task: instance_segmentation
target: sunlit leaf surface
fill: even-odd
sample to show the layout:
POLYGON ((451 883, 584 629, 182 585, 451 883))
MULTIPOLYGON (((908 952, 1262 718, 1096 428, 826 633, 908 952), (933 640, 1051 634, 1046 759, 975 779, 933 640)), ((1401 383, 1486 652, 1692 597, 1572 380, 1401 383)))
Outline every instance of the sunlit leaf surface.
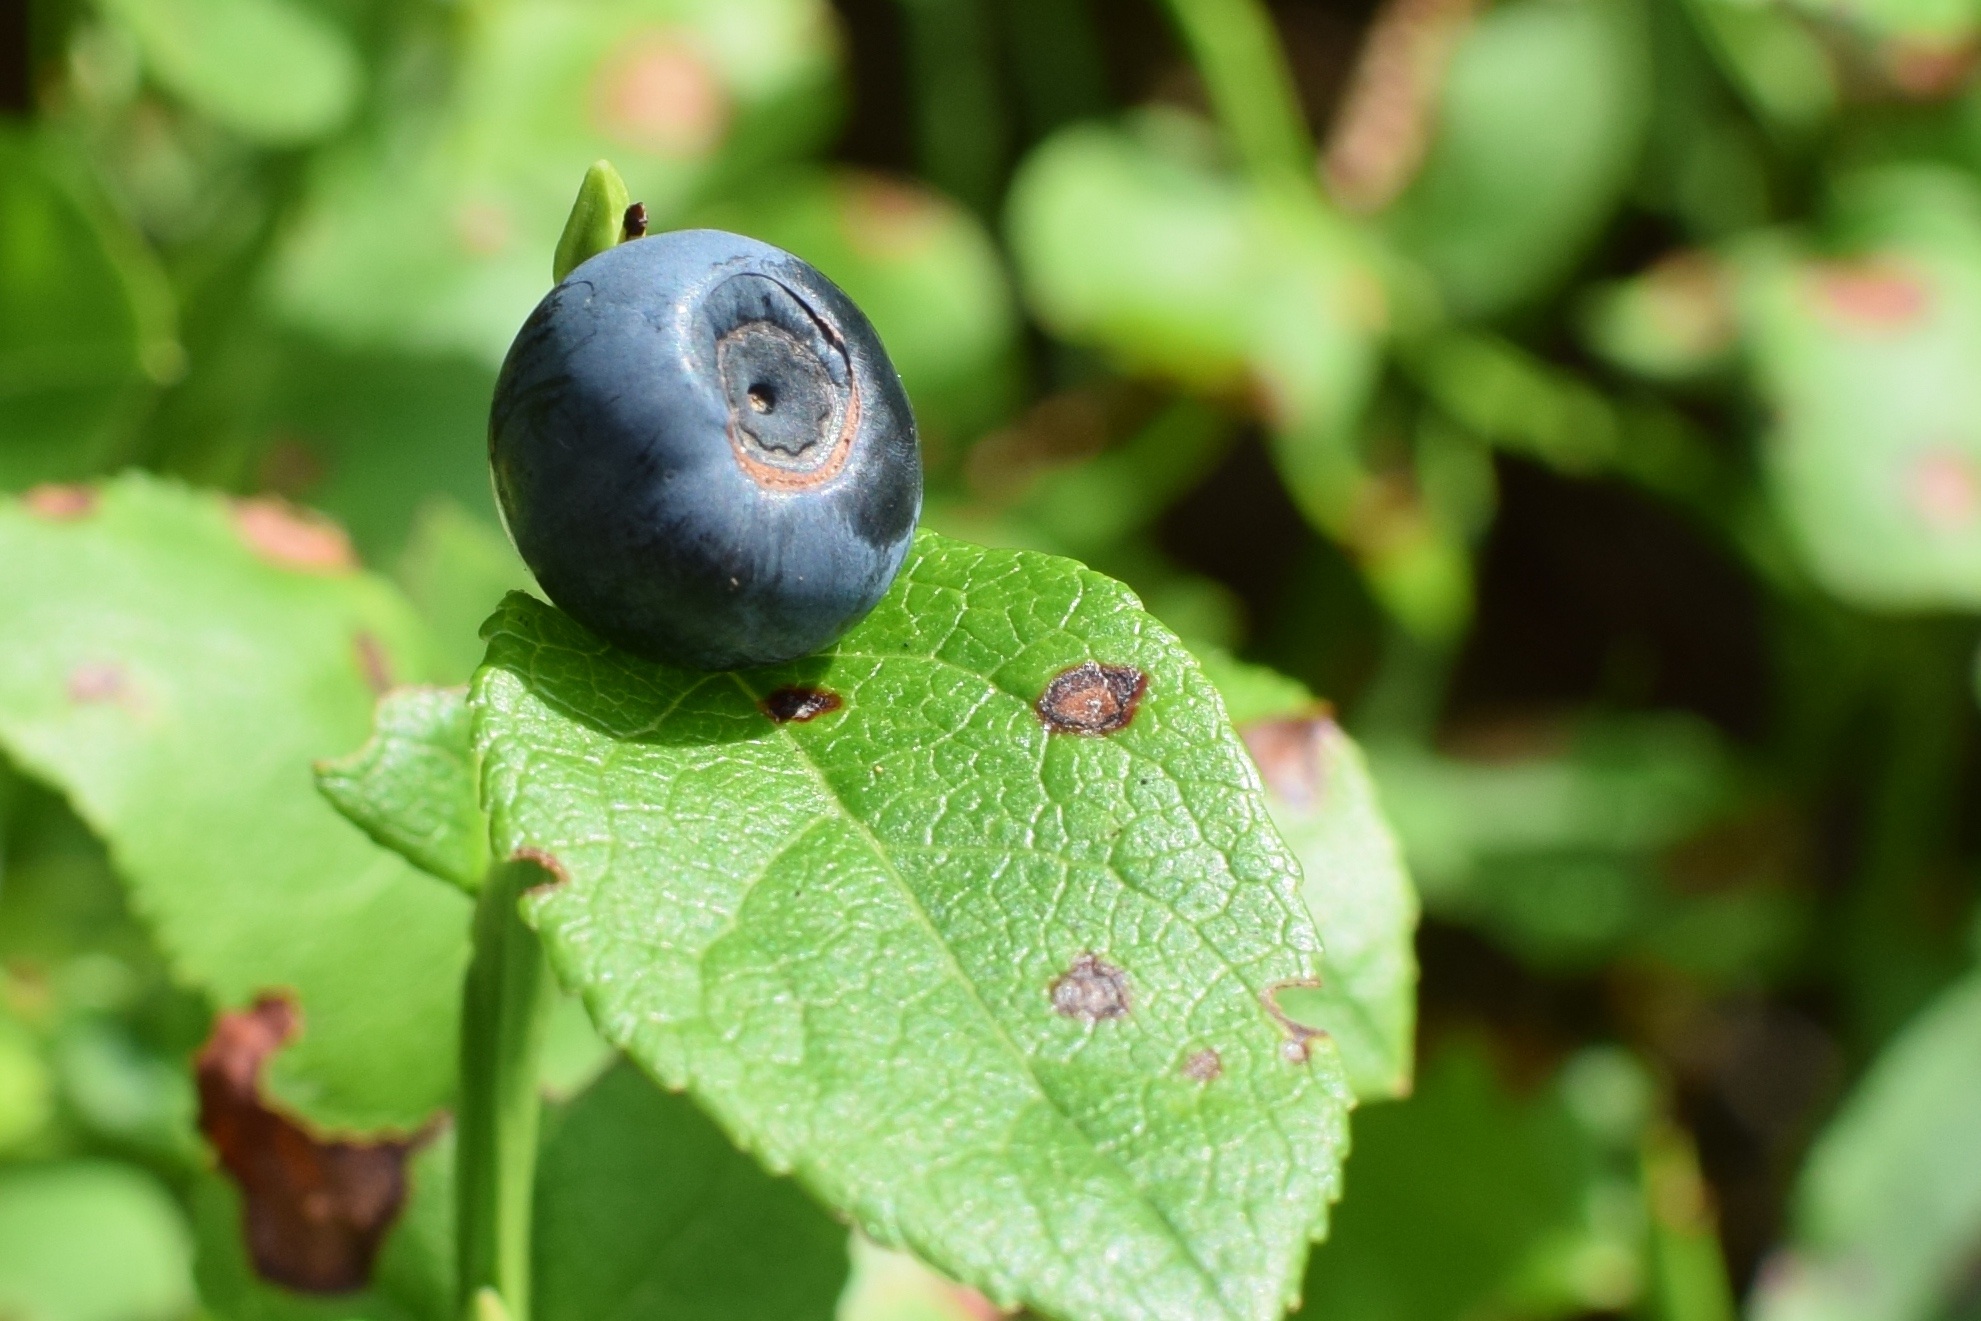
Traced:
POLYGON ((527 906, 564 981, 582 989, 604 1034, 669 1084, 685 1086, 735 1137, 885 1241, 903 1243, 960 1281, 1067 1318, 1272 1318, 1286 1305, 1335 1187, 1349 1093, 1334 1045, 1279 1009, 1277 992, 1319 979, 1319 947, 1292 859, 1270 825, 1255 775, 1207 679, 1122 587, 1065 560, 969 547, 925 533, 887 600, 834 649, 816 658, 743 674, 697 674, 646 664, 607 648, 552 609, 517 595, 489 623, 490 659, 475 682, 476 732, 498 853, 531 855, 554 875, 527 906))

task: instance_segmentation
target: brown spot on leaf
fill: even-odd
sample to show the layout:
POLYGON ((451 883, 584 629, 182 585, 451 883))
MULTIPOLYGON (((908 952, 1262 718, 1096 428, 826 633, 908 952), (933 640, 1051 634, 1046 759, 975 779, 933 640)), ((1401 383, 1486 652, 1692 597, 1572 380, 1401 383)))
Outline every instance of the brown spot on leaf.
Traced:
POLYGON ((1289 1015, 1280 1004, 1278 998, 1282 992, 1295 989, 1320 990, 1322 985, 1317 979, 1297 979, 1274 984, 1264 992, 1263 1001, 1268 1013, 1286 1036, 1280 1048, 1281 1057, 1290 1063, 1306 1063, 1310 1057, 1312 1044, 1317 1039, 1325 1040, 1328 1034, 1323 1030, 1298 1021, 1289 1015))
POLYGON ((1959 40, 1947 45, 1941 40, 1895 38, 1885 42, 1878 50, 1878 60, 1889 84, 1903 96, 1915 100, 1937 100, 1953 95, 1965 85, 1976 66, 1978 50, 1973 40, 1959 40))
POLYGON ((1908 497, 1912 506, 1928 525, 1938 531, 1955 531, 1969 526, 1981 510, 1981 475, 1977 475, 1975 462, 1967 455, 1951 448, 1939 448, 1915 458, 1908 476, 1908 497))
POLYGON ((1249 724, 1240 732, 1269 792, 1289 805, 1305 809, 1319 805, 1326 782, 1330 743, 1339 735, 1332 718, 1324 712, 1314 716, 1268 719, 1249 724))
POLYGON ((548 851, 532 847, 516 849, 510 856, 510 862, 530 862, 548 874, 549 879, 529 888, 525 893, 529 898, 540 898, 569 883, 570 877, 568 871, 562 862, 548 851))
POLYGON ((805 686, 789 686, 773 691, 764 698, 761 705, 765 713, 776 723, 807 722, 838 709, 844 704, 839 695, 829 690, 805 686))
POLYGON ((921 188, 878 176, 861 174, 848 178, 839 191, 839 224, 846 241, 857 251, 876 260, 909 261, 924 250, 940 235, 944 216, 943 204, 921 188))
POLYGON ((615 140, 664 156, 688 159, 705 155, 722 139, 730 120, 729 93, 708 60, 683 35, 663 30, 647 33, 617 48, 603 63, 592 81, 592 116, 597 127, 615 140))
POLYGON ((353 636, 353 649, 361 673, 375 695, 383 696, 395 686, 393 671, 390 658, 376 636, 367 630, 360 630, 353 636))
POLYGON ((644 203, 634 201, 625 210, 622 217, 622 241, 631 241, 644 237, 648 231, 649 217, 644 203))
POLYGON ((365 1287, 379 1244, 400 1209, 405 1193, 404 1164, 414 1141, 397 1138, 372 1142, 319 1139, 265 1103, 258 1084, 264 1065, 300 1028, 300 1013, 286 997, 264 994, 250 1009, 221 1013, 195 1061, 201 1129, 243 1195, 247 1247, 256 1271, 264 1278, 306 1293, 342 1293, 365 1287))
POLYGON ((514 236, 514 225, 508 208, 500 202, 487 199, 470 198, 460 203, 452 213, 452 226, 455 238, 463 251, 474 258, 491 258, 504 252, 510 245, 514 236))
POLYGON ((1084 953, 1049 987, 1053 1009, 1062 1016, 1090 1021, 1126 1017, 1130 1011, 1128 979, 1124 971, 1092 953, 1084 953))
POLYGON ((241 538, 260 559, 280 567, 316 573, 340 573, 354 571, 359 564, 344 529, 320 514, 299 508, 277 497, 266 496, 237 501, 234 507, 234 523, 241 538))
POLYGON ((1090 661, 1061 672, 1049 684, 1035 707, 1040 718, 1050 732, 1105 736, 1126 727, 1132 720, 1148 685, 1145 673, 1131 666, 1110 666, 1090 661))
POLYGON ((50 484, 34 485, 23 497, 24 505, 32 515, 48 521, 63 522, 79 520, 93 512, 98 502, 98 493, 94 488, 79 484, 50 484))
POLYGON ((1901 331, 1926 315, 1930 294, 1923 280, 1892 261, 1876 260, 1855 263, 1822 263, 1813 267, 1809 276, 1817 305, 1836 322, 1848 328, 1878 332, 1901 331))
POLYGON ((123 666, 110 662, 84 662, 70 671, 66 686, 67 695, 72 702, 81 705, 118 702, 127 695, 129 687, 128 675, 123 666))
POLYGON ((1189 1056, 1184 1065, 1182 1071, 1185 1077, 1201 1083, 1208 1083, 1220 1077, 1222 1073, 1221 1059, 1217 1051, 1206 1048, 1195 1052, 1189 1056))

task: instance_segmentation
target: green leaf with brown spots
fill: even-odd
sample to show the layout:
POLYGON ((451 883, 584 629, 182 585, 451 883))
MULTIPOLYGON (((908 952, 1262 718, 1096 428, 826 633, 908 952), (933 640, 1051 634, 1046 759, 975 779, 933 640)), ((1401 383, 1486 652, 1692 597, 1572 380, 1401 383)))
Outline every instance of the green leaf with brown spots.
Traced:
POLYGON ((1787 240, 1758 241, 1741 251, 1738 306, 1742 337, 1773 426, 1765 449, 1770 491, 1807 568, 1820 585, 1856 606, 1885 611, 1981 607, 1981 377, 1972 368, 1981 347, 1981 193, 1964 177, 1918 166, 1857 176, 1842 187, 1852 252, 1847 257, 1823 259, 1787 240))
POLYGON ((1361 750, 1322 709, 1247 724, 1241 731, 1260 766, 1274 820, 1303 863, 1303 894, 1324 939, 1324 984, 1311 993, 1311 1009, 1291 991, 1282 1000, 1288 1012, 1329 1032, 1339 1045, 1357 1096, 1367 1101, 1408 1095, 1413 1075, 1417 968, 1412 945, 1420 907, 1361 750))
POLYGON ((1204 668, 1217 685, 1262 776, 1271 817, 1302 865, 1304 898, 1323 940, 1322 986, 1282 992, 1281 1005, 1297 1018, 1327 1031, 1337 1044, 1358 1098, 1366 1101, 1408 1096, 1413 1080, 1417 967, 1413 948, 1420 903, 1361 750, 1303 685, 1275 671, 1215 651, 1203 656, 1204 668))
POLYGON ((836 647, 810 659, 743 673, 693 673, 635 660, 530 597, 512 595, 486 628, 491 650, 470 697, 497 855, 529 851, 560 877, 525 903, 562 980, 583 992, 602 1033, 669 1086, 686 1087, 733 1137, 887 1244, 905 1246, 963 1284, 1069 1321, 1269 1321, 1289 1306, 1337 1185, 1351 1095, 1334 1043, 1284 1016, 1275 995, 1321 976, 1320 943, 1300 896, 1298 866, 1272 827, 1256 774, 1212 686, 1181 646, 1118 584, 1065 559, 969 546, 924 533, 886 600, 836 647))
POLYGON ((377 706, 373 736, 362 748, 348 756, 318 763, 316 770, 317 787, 336 809, 376 841, 419 867, 470 892, 478 891, 488 864, 487 824, 479 806, 464 688, 407 687, 386 694, 377 706))
POLYGON ((369 731, 376 691, 425 674, 424 635, 391 586, 358 570, 338 529, 271 501, 231 502, 134 475, 96 487, 42 488, 0 506, 0 614, 8 623, 0 654, 0 749, 29 774, 59 788, 102 838, 177 977, 231 1008, 276 991, 297 1002, 302 1030, 264 1075, 277 1104, 332 1129, 414 1128, 450 1097, 468 914, 465 897, 434 883, 340 818, 311 784, 311 761, 358 747, 369 731))

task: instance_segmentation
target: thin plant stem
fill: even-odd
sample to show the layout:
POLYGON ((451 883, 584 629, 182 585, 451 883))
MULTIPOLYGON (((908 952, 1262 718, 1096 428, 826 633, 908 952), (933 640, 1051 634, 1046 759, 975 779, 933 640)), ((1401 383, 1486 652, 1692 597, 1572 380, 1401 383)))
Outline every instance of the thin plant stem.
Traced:
POLYGON ((1295 84, 1270 17, 1259 0, 1165 0, 1205 85, 1213 108, 1244 168, 1256 177, 1313 180, 1316 166, 1315 149, 1300 109, 1295 84))
POLYGON ((459 1316, 471 1319, 490 1310, 483 1291, 492 1289, 509 1321, 528 1321, 530 1298, 531 1215, 540 1110, 538 1065, 546 1015, 555 994, 538 935, 524 923, 517 908, 524 889, 543 880, 543 869, 526 862, 511 862, 491 868, 474 914, 472 957, 465 984, 461 1047, 461 1094, 458 1109, 457 1182, 459 1316))

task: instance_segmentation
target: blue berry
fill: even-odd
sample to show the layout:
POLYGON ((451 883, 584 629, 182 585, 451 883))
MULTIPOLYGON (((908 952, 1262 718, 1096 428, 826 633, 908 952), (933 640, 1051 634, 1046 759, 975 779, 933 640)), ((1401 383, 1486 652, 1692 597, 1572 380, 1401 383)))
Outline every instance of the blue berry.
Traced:
POLYGON ((647 657, 710 671, 773 663, 805 655, 830 643, 877 604, 901 566, 920 510, 921 471, 911 406, 874 329, 850 299, 810 265, 770 245, 720 231, 692 229, 621 243, 580 264, 538 304, 510 348, 495 390, 488 444, 497 498, 515 545, 552 601, 593 632, 647 657))

